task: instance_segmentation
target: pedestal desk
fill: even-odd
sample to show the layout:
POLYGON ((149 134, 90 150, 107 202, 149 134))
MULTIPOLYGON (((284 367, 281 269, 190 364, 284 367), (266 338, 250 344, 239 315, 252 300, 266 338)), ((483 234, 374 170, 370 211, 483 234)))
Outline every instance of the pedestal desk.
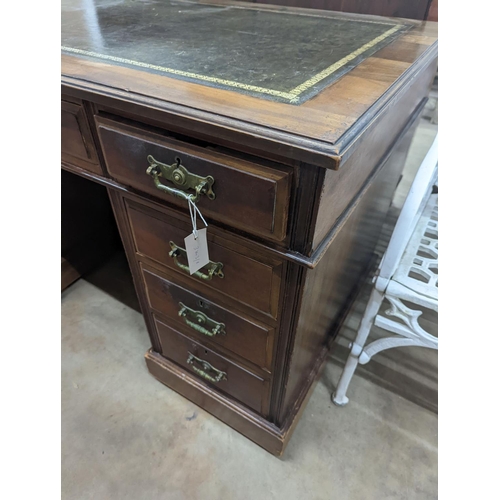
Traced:
POLYGON ((437 61, 437 25, 433 23, 227 1, 62 1, 62 169, 100 184, 107 189, 151 341, 145 364, 153 376, 275 455, 281 455, 304 408, 338 329, 373 261, 373 249, 400 176, 408 147, 435 73, 437 61), (208 223, 209 264, 190 276, 185 258, 184 239, 192 230, 187 201, 190 194, 208 223))

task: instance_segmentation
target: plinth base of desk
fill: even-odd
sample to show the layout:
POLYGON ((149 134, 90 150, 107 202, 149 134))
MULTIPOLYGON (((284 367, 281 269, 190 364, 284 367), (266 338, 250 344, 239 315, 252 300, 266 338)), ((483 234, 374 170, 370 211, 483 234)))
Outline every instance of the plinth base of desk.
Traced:
POLYGON ((266 450, 279 458, 283 453, 303 410, 307 403, 315 385, 315 381, 327 354, 326 347, 324 354, 318 362, 310 377, 311 382, 300 404, 298 404, 282 428, 277 427, 259 415, 228 397, 216 391, 208 385, 151 349, 145 355, 146 363, 151 374, 161 382, 199 406, 266 450))

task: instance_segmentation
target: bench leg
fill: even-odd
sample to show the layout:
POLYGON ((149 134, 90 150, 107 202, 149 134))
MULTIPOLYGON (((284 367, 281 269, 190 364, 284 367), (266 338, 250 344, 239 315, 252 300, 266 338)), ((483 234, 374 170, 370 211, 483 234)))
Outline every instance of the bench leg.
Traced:
POLYGON ((332 398, 333 403, 338 406, 345 406, 349 400, 346 395, 347 390, 358 364, 363 358, 363 349, 374 321, 384 298, 384 294, 374 288, 373 287, 368 304, 363 317, 355 340, 351 345, 351 350, 337 387, 336 391, 332 398))

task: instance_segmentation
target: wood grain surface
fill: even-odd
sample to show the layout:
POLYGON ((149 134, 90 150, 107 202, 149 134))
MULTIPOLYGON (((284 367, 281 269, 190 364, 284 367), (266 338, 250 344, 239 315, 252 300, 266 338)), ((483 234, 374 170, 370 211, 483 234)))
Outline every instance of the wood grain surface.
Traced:
MULTIPOLYGON (((437 52, 437 27, 434 23, 413 21, 414 27, 352 70, 312 99, 298 106, 269 101, 221 89, 214 88, 73 55, 62 55, 62 80, 66 88, 71 88, 83 95, 92 94, 94 102, 109 103, 111 98, 146 109, 152 108, 168 113, 171 121, 183 126, 183 119, 189 119, 190 127, 200 128, 206 134, 220 138, 226 136, 234 143, 256 143, 258 148, 330 168, 339 168, 344 150, 351 142, 355 142, 365 126, 381 111, 393 95, 409 85, 414 74, 428 58, 435 59, 437 52), (338 142, 351 129, 354 134, 346 144, 338 142), (364 122, 358 121, 365 114, 364 122)), ((237 5, 263 9, 277 9, 301 15, 301 9, 249 4, 218 0, 217 5, 237 5)), ((343 16, 348 19, 351 14, 316 11, 323 16, 343 16)))
MULTIPOLYGON (((437 24, 410 20, 411 29, 366 59, 309 100, 297 105, 273 101, 80 56, 62 55, 62 168, 107 188, 153 348, 146 355, 147 366, 153 376, 277 456, 282 454, 325 362, 332 343, 373 261, 376 242, 401 172, 417 120, 425 104, 437 65, 437 24), (222 263, 224 276, 209 280, 187 273, 170 255, 170 240, 182 248, 192 228, 186 204, 158 191, 147 172, 147 153, 170 165, 177 156, 199 175, 214 175, 216 200, 201 199, 199 205, 209 221, 208 242, 210 261, 222 263), (210 337, 189 325, 178 312, 181 303, 225 325, 226 335, 210 337), (204 360, 227 376, 215 382, 199 372, 204 360), (201 362, 187 363, 190 353, 200 358, 201 362)), ((202 3, 297 16, 308 16, 394 23, 390 18, 220 0, 207 0, 202 3)), ((356 0, 356 9, 367 5, 356 0)), ((373 10, 383 5, 373 1, 373 10)))

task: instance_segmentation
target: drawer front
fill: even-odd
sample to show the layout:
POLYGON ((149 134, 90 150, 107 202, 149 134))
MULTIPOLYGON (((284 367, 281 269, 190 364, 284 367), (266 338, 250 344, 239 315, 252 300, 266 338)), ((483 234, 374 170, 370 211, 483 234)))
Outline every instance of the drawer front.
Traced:
MULTIPOLYGON (((269 238, 280 241, 285 238, 289 205, 290 181, 292 175, 287 171, 276 170, 219 153, 206 148, 196 146, 97 116, 96 121, 108 171, 113 178, 122 183, 128 185, 177 205, 186 207, 186 201, 161 190, 155 184, 154 178, 146 172, 150 164, 148 156, 167 166, 177 163, 177 158, 189 173, 182 172, 181 181, 192 178, 190 174, 204 178, 211 176, 214 181, 211 189, 215 197, 209 200, 208 193, 200 195, 198 205, 204 215, 237 228, 269 238)), ((178 185, 164 177, 158 177, 160 183, 172 189, 183 190, 178 185)), ((195 190, 191 188, 183 192, 195 194, 195 190)))
POLYGON ((96 173, 102 174, 97 157, 91 134, 82 105, 63 101, 61 103, 61 155, 63 160, 67 162, 92 171, 96 173))
POLYGON ((271 364, 274 329, 268 327, 235 314, 220 306, 173 283, 169 280, 161 277, 152 270, 142 265, 143 275, 150 307, 154 310, 164 315, 174 322, 180 331, 206 344, 207 342, 219 345, 262 368, 269 370, 271 364))
MULTIPOLYGON (((188 278, 192 282, 205 289, 214 290, 273 318, 277 317, 283 263, 274 258, 257 255, 248 248, 214 235, 208 230, 208 246, 210 262, 222 263, 223 279, 216 275, 209 281, 190 274, 178 266, 188 265, 183 255, 175 259, 168 254, 172 250, 170 242, 182 248, 184 247, 184 239, 192 230, 190 226, 175 219, 166 219, 165 215, 135 203, 127 201, 127 210, 136 252, 149 258, 188 278)), ((206 267, 199 270, 206 274, 206 267)))
POLYGON ((267 412, 268 389, 269 385, 265 380, 253 374, 210 349, 199 344, 155 318, 155 322, 161 345, 162 355, 204 380, 219 391, 227 394, 263 415, 267 412), (210 364, 205 366, 204 362, 210 364))

